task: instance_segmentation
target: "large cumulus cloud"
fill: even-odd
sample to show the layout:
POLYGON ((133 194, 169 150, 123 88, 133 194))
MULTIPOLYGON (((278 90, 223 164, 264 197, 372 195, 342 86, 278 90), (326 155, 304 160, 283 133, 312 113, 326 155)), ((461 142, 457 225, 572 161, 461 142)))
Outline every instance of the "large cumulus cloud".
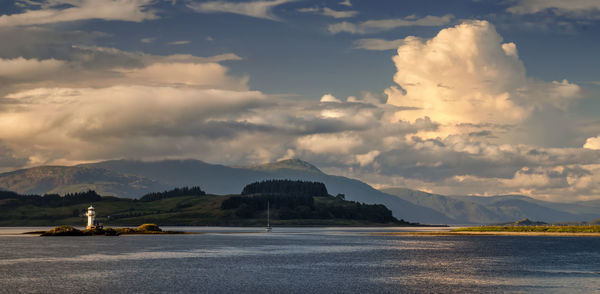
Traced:
POLYGON ((414 119, 426 115, 441 123, 449 124, 466 123, 513 123, 522 121, 537 107, 549 105, 562 108, 569 100, 577 97, 579 87, 565 80, 548 83, 527 77, 523 64, 519 58, 515 43, 503 43, 502 38, 488 21, 471 21, 440 31, 432 40, 422 40, 416 37, 407 37, 397 51, 398 53, 393 59, 397 69, 394 80, 401 88, 393 87, 387 90, 389 104, 419 108, 417 110, 401 114, 405 118, 414 119))

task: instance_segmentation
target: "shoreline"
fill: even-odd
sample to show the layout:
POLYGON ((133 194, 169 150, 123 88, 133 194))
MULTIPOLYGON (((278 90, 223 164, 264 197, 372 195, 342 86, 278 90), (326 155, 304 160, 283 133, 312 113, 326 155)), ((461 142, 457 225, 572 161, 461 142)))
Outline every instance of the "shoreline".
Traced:
POLYGON ((383 232, 369 233, 369 235, 391 236, 395 235, 414 236, 538 236, 561 237, 600 237, 600 233, 582 233, 560 232, 520 232, 498 231, 483 232, 471 231, 461 231, 457 232, 447 231, 434 231, 430 232, 383 232))

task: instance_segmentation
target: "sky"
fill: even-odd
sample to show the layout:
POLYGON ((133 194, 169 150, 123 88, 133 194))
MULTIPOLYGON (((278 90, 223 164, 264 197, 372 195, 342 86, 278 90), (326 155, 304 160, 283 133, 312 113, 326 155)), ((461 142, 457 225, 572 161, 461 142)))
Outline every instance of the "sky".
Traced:
POLYGON ((50 164, 68 165, 120 158, 147 160, 190 158, 227 165, 252 165, 292 158, 306 160, 328 173, 360 179, 376 187, 404 187, 442 194, 477 195, 521 194, 544 200, 567 202, 600 199, 600 0, 467 0, 445 1, 343 0, 325 1, 295 0, 233 1, 163 0, 1 0, 0 5, 0 171, 50 164))

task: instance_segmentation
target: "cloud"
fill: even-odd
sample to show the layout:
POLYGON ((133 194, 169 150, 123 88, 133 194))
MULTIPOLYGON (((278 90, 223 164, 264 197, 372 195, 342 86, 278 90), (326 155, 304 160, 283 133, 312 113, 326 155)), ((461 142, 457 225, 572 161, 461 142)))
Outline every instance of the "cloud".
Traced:
POLYGON ((272 10, 277 6, 294 1, 295 0, 274 0, 270 1, 263 1, 241 2, 212 1, 199 3, 195 2, 188 4, 188 7, 197 12, 202 13, 229 13, 243 15, 258 18, 279 21, 279 18, 272 13, 272 10))
POLYGON ((89 46, 70 46, 62 49, 62 60, 54 59, 29 59, 21 57, 10 59, 0 59, 0 86, 0 97, 5 94, 26 89, 50 87, 105 87, 117 84, 125 84, 130 83, 142 85, 169 85, 178 86, 185 85, 204 88, 211 87, 233 90, 243 90, 248 89, 248 80, 246 76, 237 77, 228 75, 227 68, 217 63, 229 60, 240 60, 240 57, 232 53, 227 53, 209 57, 200 57, 187 54, 179 54, 163 56, 148 54, 141 52, 130 52, 112 48, 89 46))
POLYGON ((89 46, 110 36, 106 33, 94 31, 87 32, 78 30, 70 31, 61 31, 48 27, 29 26, 27 27, 0 27, 0 40, 12 40, 9 42, 3 42, 0 48, 0 57, 7 59, 12 59, 22 57, 26 59, 55 59, 59 60, 67 58, 73 51, 72 45, 76 44, 89 46))
POLYGON ((600 150, 600 136, 596 136, 598 137, 592 137, 588 138, 583 146, 583 148, 595 150, 600 150))
POLYGON ((400 46, 404 44, 404 39, 388 40, 372 38, 367 38, 365 39, 360 39, 354 42, 355 46, 354 48, 358 49, 371 50, 379 51, 392 50, 396 50, 400 46))
POLYGON ((297 147, 302 150, 307 150, 311 152, 321 154, 325 153, 334 154, 348 154, 355 148, 359 146, 363 143, 363 139, 355 135, 344 133, 342 134, 317 134, 301 137, 297 139, 297 147))
POLYGON ((569 17, 571 18, 594 19, 600 19, 600 2, 593 0, 571 0, 567 1, 557 0, 513 0, 513 5, 507 8, 507 11, 514 14, 522 14, 520 15, 535 14, 545 12, 550 12, 556 15, 569 17))
POLYGON ((155 12, 148 7, 155 1, 149 0, 83 0, 79 1, 61 0, 48 0, 37 5, 36 9, 26 9, 21 13, 0 16, 0 27, 6 27, 38 25, 97 19, 113 21, 121 21, 140 22, 157 18, 155 12))
POLYGON ((375 158, 381 153, 377 150, 372 150, 367 153, 363 154, 360 154, 356 155, 356 161, 358 162, 360 166, 365 166, 370 164, 374 162, 375 158))
POLYGON ((321 97, 320 102, 328 102, 339 103, 342 101, 340 100, 334 96, 330 94, 326 94, 321 97))
POLYGON ((394 80, 401 88, 392 87, 387 90, 388 103, 399 106, 413 107, 417 109, 401 113, 400 117, 405 120, 412 120, 429 115, 434 121, 444 124, 477 123, 511 124, 523 122, 533 110, 548 107, 564 108, 570 101, 579 97, 579 87, 565 80, 548 83, 527 77, 525 69, 517 53, 516 45, 512 43, 502 43, 502 39, 491 24, 485 21, 469 21, 451 28, 443 29, 433 39, 425 41, 415 37, 407 37, 397 51, 397 55, 393 59, 397 69, 394 80))
POLYGON ((356 16, 358 13, 358 11, 346 10, 348 11, 338 11, 325 7, 324 7, 322 11, 323 15, 332 17, 337 19, 342 18, 350 18, 356 16))
POLYGON ((393 29, 401 27, 422 26, 441 26, 450 23, 454 17, 451 13, 443 16, 431 16, 429 15, 422 18, 418 18, 413 15, 402 18, 375 20, 370 20, 357 23, 344 22, 328 25, 328 31, 332 34, 342 33, 361 34, 365 34, 379 32, 393 29))
POLYGON ((297 11, 305 13, 311 13, 318 14, 335 18, 337 19, 342 18, 348 18, 356 16, 358 13, 358 11, 353 11, 349 10, 343 11, 338 11, 331 9, 327 7, 321 8, 323 9, 316 7, 309 7, 307 8, 303 8, 297 9, 297 11))
POLYGON ((167 43, 170 45, 186 45, 191 43, 191 41, 187 40, 183 40, 179 41, 174 41, 167 43))
POLYGON ((148 44, 151 43, 152 43, 157 39, 154 37, 147 37, 149 38, 144 38, 140 39, 140 42, 148 44))
POLYGON ((115 69, 115 71, 123 73, 129 83, 151 85, 182 85, 209 88, 243 90, 247 89, 247 83, 248 79, 246 77, 238 78, 231 77, 227 75, 227 68, 217 63, 194 63, 174 62, 166 63, 158 62, 142 68, 124 69, 115 69))
POLYGON ((15 155, 15 151, 11 149, 0 141, 0 170, 4 171, 8 171, 16 169, 26 165, 30 160, 26 157, 19 157, 15 155))
POLYGON ((338 3, 340 5, 349 6, 347 7, 352 7, 352 4, 350 0, 345 0, 338 3))
POLYGON ((27 105, 27 111, 21 111, 3 116, 0 123, 3 127, 1 137, 16 140, 25 140, 34 136, 45 136, 44 131, 57 132, 80 139, 102 140, 111 138, 143 135, 148 133, 156 135, 175 136, 193 131, 195 124, 189 120, 199 116, 198 122, 219 118, 220 115, 240 112, 261 105, 266 98, 262 93, 254 91, 236 91, 213 89, 137 86, 114 86, 105 88, 40 88, 7 95, 6 98, 14 100, 13 104, 16 109, 21 105, 27 105), (35 122, 18 127, 20 121, 24 122, 29 121, 35 122), (13 128, 7 128, 8 124, 13 124, 13 128))
POLYGON ((30 80, 44 78, 49 74, 53 74, 60 70, 65 66, 65 62, 60 60, 52 59, 39 60, 37 59, 27 59, 21 57, 13 59, 4 59, 0 58, 0 79, 3 78, 17 80, 30 80))
POLYGON ((201 57, 188 54, 158 55, 148 54, 143 52, 129 51, 124 51, 116 48, 92 46, 71 46, 77 51, 70 57, 76 60, 81 59, 86 60, 87 64, 92 64, 101 63, 110 67, 117 66, 136 66, 146 65, 158 62, 174 62, 201 63, 231 61, 242 60, 241 57, 233 53, 225 53, 208 57, 201 57))
POLYGON ((212 145, 217 141, 236 139, 241 133, 245 135, 255 132, 269 130, 269 126, 263 127, 235 119, 239 115, 261 106, 266 102, 266 96, 256 91, 237 91, 214 89, 201 89, 186 87, 165 87, 132 85, 101 88, 40 88, 14 93, 5 97, 13 103, 5 105, 0 122, 0 137, 8 141, 11 149, 19 148, 16 156, 27 156, 33 162, 42 163, 56 161, 86 161, 92 158, 112 158, 118 154, 128 157, 145 157, 159 154, 192 153, 195 147, 197 153, 209 140, 212 145))
POLYGON ((308 7, 304 8, 300 8, 296 10, 299 12, 306 13, 318 13, 322 10, 318 7, 308 7))

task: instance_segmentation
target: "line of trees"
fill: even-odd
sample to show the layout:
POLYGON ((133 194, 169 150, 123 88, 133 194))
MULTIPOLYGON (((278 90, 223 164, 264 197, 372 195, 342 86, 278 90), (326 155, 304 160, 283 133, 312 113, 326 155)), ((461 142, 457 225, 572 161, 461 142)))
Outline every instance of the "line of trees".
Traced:
POLYGON ((164 199, 173 197, 186 196, 203 196, 207 194, 198 186, 194 186, 192 187, 188 187, 176 188, 168 191, 148 193, 140 198, 140 201, 152 201, 164 199))
POLYGON ((99 201, 103 198, 93 190, 89 190, 85 192, 69 193, 62 196, 58 194, 32 195, 23 195, 10 191, 0 191, 0 199, 16 199, 15 204, 28 203, 36 205, 67 205, 80 203, 85 202, 94 202, 99 201))
POLYGON ((240 195, 265 194, 277 194, 313 196, 327 196, 329 195, 327 190, 325 184, 319 182, 284 180, 265 180, 267 181, 255 182, 245 186, 240 195))

